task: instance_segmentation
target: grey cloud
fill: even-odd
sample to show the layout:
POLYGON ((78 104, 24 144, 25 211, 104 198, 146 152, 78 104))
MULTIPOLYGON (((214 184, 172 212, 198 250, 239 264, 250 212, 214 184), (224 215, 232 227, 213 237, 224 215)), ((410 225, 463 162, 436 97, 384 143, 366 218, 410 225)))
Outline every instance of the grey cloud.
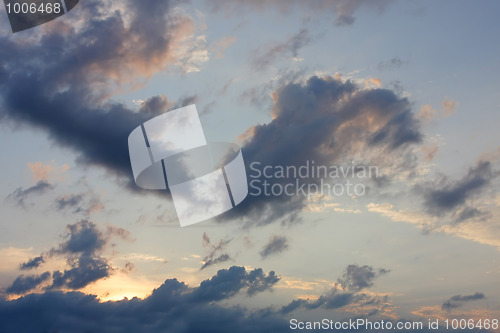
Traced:
POLYGON ((77 289, 82 288, 93 282, 109 277, 115 270, 107 259, 102 256, 103 250, 113 237, 118 237, 124 239, 130 239, 130 235, 125 229, 114 227, 109 227, 102 231, 97 227, 95 223, 85 220, 81 220, 80 222, 67 226, 66 240, 55 247, 37 257, 30 259, 28 262, 21 264, 21 269, 26 269, 37 268, 47 261, 49 257, 57 256, 61 256, 65 257, 69 268, 62 271, 57 270, 51 273, 47 272, 40 276, 36 275, 28 276, 19 276, 10 287, 6 288, 6 293, 22 294, 27 292, 45 282, 50 282, 42 288, 49 290, 62 288, 77 289))
POLYGON ((63 195, 56 198, 54 202, 55 208, 59 211, 71 211, 71 213, 79 215, 86 218, 90 217, 91 213, 104 209, 104 205, 98 195, 89 189, 88 191, 81 193, 63 195))
POLYGON ((54 186, 45 181, 38 181, 37 184, 25 189, 21 187, 18 188, 13 192, 7 196, 7 199, 14 200, 20 207, 25 207, 25 200, 33 196, 41 195, 45 193, 50 190, 54 189, 54 186))
POLYGON ((55 271, 52 275, 53 281, 52 285, 47 288, 50 289, 56 289, 64 287, 72 289, 79 289, 84 287, 91 283, 101 279, 109 277, 114 270, 106 259, 99 257, 94 257, 83 255, 76 259, 76 261, 72 263, 71 268, 62 272, 60 271, 55 271))
POLYGON ((284 57, 297 57, 299 50, 310 43, 312 39, 307 29, 302 29, 296 34, 288 38, 285 42, 279 43, 274 44, 269 47, 263 47, 255 51, 252 61, 253 66, 258 70, 262 70, 278 59, 282 59, 284 57))
POLYGON ((132 262, 128 261, 127 261, 124 266, 121 270, 123 272, 127 273, 131 272, 135 270, 135 266, 132 262))
POLYGON ((147 333, 166 332, 178 333, 183 332, 217 332, 221 333, 232 332, 288 332, 287 320, 272 311, 249 310, 242 307, 227 307, 220 303, 240 293, 244 293, 249 296, 259 292, 267 291, 280 279, 272 272, 265 274, 261 269, 247 270, 243 267, 234 266, 228 269, 221 270, 213 277, 204 281, 197 287, 191 287, 175 279, 167 280, 144 299, 132 298, 114 302, 101 302, 96 296, 75 292, 64 293, 56 291, 50 291, 40 294, 30 294, 15 300, 0 299, 0 312, 5 320, 0 321, 0 332, 20 331, 31 332, 54 331, 68 332, 87 331, 112 332, 143 332, 147 333))
POLYGON ((316 300, 312 301, 308 300, 295 300, 288 304, 282 307, 281 312, 287 314, 292 312, 298 309, 302 309, 313 310, 318 308, 333 309, 341 308, 353 303, 356 298, 356 294, 350 293, 340 292, 335 289, 326 294, 322 295, 316 300))
POLYGON ((338 26, 349 25, 353 24, 356 19, 354 16, 355 12, 361 7, 370 7, 376 10, 379 14, 384 11, 386 7, 392 0, 373 1, 367 0, 353 0, 355 1, 347 0, 341 0, 335 1, 336 5, 337 18, 334 23, 338 26))
POLYGON ((420 133, 413 115, 410 110, 407 110, 393 117, 385 126, 372 135, 370 142, 371 144, 376 145, 383 141, 389 141, 391 148, 395 149, 402 145, 412 142, 416 143, 421 141, 421 133, 420 133))
MULTIPOLYGON (((424 203, 429 213, 439 216, 456 209, 465 204, 469 198, 487 188, 491 181, 498 176, 498 172, 493 170, 491 162, 487 161, 482 161, 468 171, 468 173, 461 179, 452 181, 447 178, 443 179, 439 185, 430 185, 422 189, 425 201, 424 203)), ((472 213, 470 210, 465 212, 466 215, 472 213)))
POLYGON ((279 68, 276 75, 277 80, 272 80, 264 84, 259 84, 244 90, 239 97, 239 101, 250 103, 262 110, 267 110, 272 108, 273 103, 271 96, 273 91, 280 87, 298 80, 306 74, 306 69, 296 70, 291 70, 287 68, 279 68))
POLYGON ((215 276, 208 280, 203 281, 198 288, 193 291, 193 298, 209 301, 215 301, 224 299, 232 296, 244 289, 246 289, 246 293, 251 296, 263 291, 270 290, 279 280, 274 271, 269 272, 267 275, 260 269, 256 269, 249 272, 243 267, 234 266, 226 270, 219 270, 215 276))
POLYGON ((185 24, 190 24, 189 18, 171 14, 171 9, 177 3, 173 1, 154 2, 146 6, 136 1, 126 1, 128 23, 120 11, 109 12, 105 4, 99 1, 86 1, 71 15, 79 15, 80 25, 61 34, 58 30, 45 31, 41 38, 26 44, 5 36, 0 36, 0 55, 6 78, 0 82, 0 94, 2 102, 1 120, 29 125, 46 130, 50 138, 59 145, 74 150, 78 155, 78 162, 101 166, 125 179, 131 179, 130 164, 127 145, 127 137, 132 130, 143 122, 164 111, 169 104, 163 96, 150 98, 138 112, 130 109, 122 104, 108 101, 109 92, 115 84, 128 81, 130 74, 147 76, 167 65, 172 57, 171 40, 184 31, 185 24))
POLYGON ((250 297, 258 293, 266 291, 271 290, 272 286, 278 282, 279 282, 280 278, 276 275, 274 271, 269 272, 266 276, 262 269, 258 268, 260 269, 255 269, 248 274, 248 286, 247 293, 250 297))
POLYGON ((8 288, 4 289, 7 294, 22 294, 35 288, 50 278, 50 272, 44 272, 43 274, 39 275, 26 276, 22 275, 16 278, 14 282, 8 288))
POLYGON ((97 227, 95 223, 85 220, 83 220, 75 224, 69 225, 67 227, 68 234, 67 235, 68 240, 60 244, 58 248, 51 251, 54 253, 66 253, 70 254, 81 253, 88 255, 98 252, 103 248, 107 241, 101 231, 97 227))
POLYGON ((76 195, 62 196, 56 199, 55 204, 56 202, 56 208, 59 210, 63 210, 69 207, 74 208, 78 206, 81 202, 83 199, 83 194, 74 194, 76 195))
MULTIPOLYGON (((290 179, 272 179, 266 178, 251 168, 252 163, 259 163, 263 166, 299 167, 312 160, 318 165, 339 165, 360 155, 370 160, 366 164, 379 160, 394 167, 395 161, 404 158, 409 160, 400 162, 407 172, 415 159, 411 151, 411 146, 420 142, 422 138, 419 121, 413 115, 409 101, 386 89, 364 89, 349 81, 342 81, 338 78, 313 76, 303 83, 285 83, 273 93, 274 106, 272 110, 273 120, 266 124, 254 126, 248 130, 249 136, 243 144, 242 151, 245 158, 250 185, 252 181, 262 184, 266 180, 270 186, 287 183, 290 179), (367 122, 368 117, 374 121, 367 122)), ((266 224, 277 220, 286 223, 296 222, 300 219, 298 214, 306 204, 306 196, 268 195, 260 194, 250 187, 250 195, 238 206, 224 214, 220 219, 241 218, 247 220, 247 225, 266 224)), ((306 184, 319 184, 319 178, 300 179, 306 184)))
POLYGON ((477 300, 485 299, 485 295, 482 293, 476 292, 476 293, 469 295, 457 295, 453 296, 447 300, 442 304, 442 309, 445 310, 449 311, 455 308, 462 307, 463 303, 477 300))
POLYGON ((383 269, 376 271, 373 267, 365 265, 364 266, 354 265, 348 265, 342 277, 337 281, 350 290, 354 291, 358 291, 362 289, 371 287, 375 278, 381 275, 385 274, 390 271, 383 269))
MULTIPOLYGON (((343 287, 347 287, 347 291, 334 287, 315 300, 295 300, 281 308, 281 313, 287 314, 299 309, 304 309, 311 310, 319 308, 330 309, 335 309, 344 307, 349 305, 356 304, 357 309, 361 309, 365 306, 371 306, 376 305, 383 309, 386 308, 387 296, 375 296, 360 292, 362 289, 371 287, 375 278, 390 271, 381 268, 377 271, 371 266, 348 265, 339 281, 343 287)), ((376 313, 372 311, 370 313, 376 313)))
POLYGON ((405 64, 406 62, 402 60, 402 59, 398 57, 395 57, 391 59, 383 62, 380 62, 378 65, 378 69, 382 71, 390 70, 399 68, 405 64))
POLYGON ((237 1, 227 0, 211 0, 213 10, 222 11, 229 15, 234 14, 242 15, 246 10, 250 9, 262 11, 272 8, 278 9, 279 12, 284 14, 288 13, 295 7, 305 14, 313 14, 333 12, 335 16, 334 24, 338 26, 350 25, 354 23, 356 19, 354 15, 359 8, 366 7, 373 9, 380 14, 387 7, 391 0, 374 1, 366 0, 318 0, 311 2, 305 2, 298 0, 274 0, 268 1, 264 0, 252 1, 247 1, 241 0, 237 1))
POLYGON ((201 270, 202 270, 210 266, 225 262, 231 260, 231 258, 228 254, 224 253, 226 254, 221 254, 220 256, 213 258, 205 257, 204 259, 204 263, 200 269, 201 270))
POLYGON ((260 253, 261 257, 264 258, 268 257, 269 255, 276 254, 280 253, 284 251, 288 248, 288 244, 286 236, 282 236, 274 235, 264 247, 260 253))
POLYGON ((483 220, 487 220, 493 215, 489 212, 480 210, 476 208, 467 206, 455 214, 454 215, 454 224, 458 224, 473 218, 483 220))
POLYGON ((21 270, 27 270, 35 268, 37 268, 45 262, 45 259, 43 255, 41 255, 30 259, 26 262, 21 264, 20 267, 21 270))
POLYGON ((202 246, 209 248, 209 254, 204 257, 203 260, 204 262, 200 269, 200 271, 210 266, 228 261, 232 259, 230 255, 226 251, 228 243, 229 245, 230 240, 221 239, 217 244, 212 244, 208 235, 205 232, 202 237, 202 246))
MULTIPOLYGON (((252 333, 257 332, 289 332, 290 313, 296 310, 313 310, 318 308, 334 310, 341 309, 347 306, 356 306, 357 317, 367 304, 365 316, 377 315, 377 309, 373 309, 374 304, 383 311, 387 298, 359 293, 330 290, 315 301, 296 300, 281 308, 269 307, 262 309, 251 309, 240 306, 228 306, 226 301, 239 294, 253 295, 255 288, 255 293, 269 291, 279 279, 272 271, 266 274, 260 269, 248 270, 243 267, 234 266, 228 269, 221 270, 211 278, 204 281, 197 287, 191 287, 175 278, 167 280, 144 299, 135 298, 104 302, 99 300, 96 295, 88 295, 78 292, 47 291, 40 294, 30 294, 14 300, 0 299, 0 312, 4 320, 0 321, 0 331, 45 332, 78 332, 82 331, 97 332, 138 332, 151 333, 170 332, 174 333, 211 332, 227 333, 232 332, 252 333)), ((478 296, 458 296, 460 300, 475 298, 478 296)), ((393 322, 407 320, 398 317, 393 322)))

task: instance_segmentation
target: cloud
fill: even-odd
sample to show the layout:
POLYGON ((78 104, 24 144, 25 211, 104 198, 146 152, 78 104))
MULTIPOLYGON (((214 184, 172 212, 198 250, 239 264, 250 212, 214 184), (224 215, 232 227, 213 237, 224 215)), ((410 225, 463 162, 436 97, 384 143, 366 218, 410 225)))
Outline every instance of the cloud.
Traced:
POLYGON ((28 260, 27 262, 21 264, 20 267, 21 270, 27 270, 35 268, 37 268, 45 262, 45 258, 42 256, 38 256, 28 260))
POLYGON ((436 115, 436 110, 432 108, 433 107, 429 104, 426 104, 421 107, 417 115, 417 117, 421 120, 426 122, 430 122, 436 115))
POLYGON ((216 53, 216 58, 219 59, 225 58, 223 53, 229 46, 237 41, 237 38, 234 36, 226 36, 214 43, 212 47, 212 51, 216 53))
POLYGON ((298 309, 306 309, 311 310, 319 308, 332 309, 342 308, 355 305, 358 310, 365 307, 370 308, 374 305, 378 306, 378 310, 384 310, 387 305, 387 296, 382 296, 374 294, 361 293, 360 290, 373 286, 374 279, 390 271, 382 268, 377 270, 370 266, 348 265, 339 281, 340 285, 336 285, 325 293, 321 295, 315 300, 302 300, 304 299, 295 300, 281 308, 282 313, 287 314, 298 309))
POLYGON ((430 143, 429 146, 422 146, 421 150, 424 155, 424 159, 430 162, 434 159, 435 156, 439 149, 437 145, 434 143, 430 143))
POLYGON ((127 261, 122 269, 122 272, 127 273, 131 272, 135 270, 135 266, 132 262, 128 261, 127 261))
POLYGON ((210 266, 232 260, 231 256, 227 253, 225 253, 227 246, 231 240, 226 240, 222 239, 216 244, 212 244, 208 235, 205 232, 202 237, 202 246, 209 248, 209 254, 204 257, 203 260, 204 262, 200 269, 200 271, 210 266))
POLYGON ((490 212, 486 212, 474 207, 467 206, 462 209, 454 214, 454 223, 457 224, 475 218, 475 219, 484 220, 488 219, 492 217, 492 215, 490 212))
POLYGON ((31 162, 27 163, 28 166, 32 173, 32 179, 37 182, 42 181, 46 182, 55 177, 60 180, 64 180, 64 174, 69 168, 68 164, 63 164, 60 168, 56 164, 54 160, 49 164, 44 164, 41 162, 35 162, 31 163, 31 162))
MULTIPOLYGON (((307 204, 307 196, 295 195, 265 195, 262 186, 266 180, 271 188, 275 184, 283 185, 296 179, 276 179, 276 177, 265 177, 261 170, 265 167, 293 167, 297 168, 313 161, 318 165, 330 166, 343 164, 347 161, 365 161, 366 165, 391 168, 394 175, 402 167, 406 173, 413 167, 414 158, 411 150, 412 146, 421 142, 423 136, 420 130, 420 124, 411 110, 410 102, 387 89, 364 89, 351 82, 328 76, 322 77, 313 76, 304 81, 283 83, 272 95, 273 100, 272 121, 248 129, 242 143, 242 151, 245 158, 250 185, 254 182, 259 192, 250 186, 250 195, 238 206, 224 214, 220 219, 245 218, 248 225, 265 224, 275 221, 290 223, 300 220, 298 214, 307 204)), ((299 180, 305 184, 319 184, 320 180, 317 176, 299 180)))
POLYGON ((55 208, 59 211, 63 211, 70 210, 74 214, 83 214, 84 218, 89 218, 92 213, 103 210, 104 209, 104 205, 99 197, 93 190, 89 189, 88 191, 82 193, 72 194, 68 194, 57 197, 54 202, 55 208))
POLYGON ((128 155, 127 138, 130 132, 141 123, 165 111, 170 105, 163 96, 149 98, 139 110, 132 110, 122 104, 109 99, 117 87, 134 79, 147 77, 179 61, 184 65, 187 60, 174 52, 179 42, 184 38, 193 34, 193 21, 180 11, 173 11, 176 1, 164 1, 147 4, 135 1, 127 1, 118 8, 109 9, 102 1, 86 1, 74 14, 74 27, 67 29, 44 30, 40 37, 34 36, 28 44, 22 40, 0 35, 0 49, 13 51, 2 53, 2 64, 6 77, 0 82, 0 94, 2 102, 1 120, 32 126, 46 131, 52 141, 63 147, 71 149, 77 153, 79 163, 101 166, 115 174, 131 179, 130 164, 128 155))
POLYGON ((53 280, 52 285, 48 286, 47 289, 54 289, 67 288, 75 290, 80 289, 88 285, 101 279, 110 277, 112 273, 113 269, 106 259, 99 257, 85 255, 81 255, 76 260, 70 264, 71 268, 63 271, 57 271, 53 272, 52 277, 53 280))
POLYGON ((381 85, 381 79, 377 78, 371 78, 365 81, 365 86, 369 88, 374 86, 376 87, 380 87, 381 85))
POLYGON ((442 309, 448 311, 450 311, 455 308, 462 307, 463 303, 477 300, 485 299, 485 295, 482 293, 476 292, 476 293, 469 295, 457 295, 453 296, 447 300, 442 304, 442 309))
POLYGON ((302 48, 310 43, 312 39, 307 29, 302 29, 294 35, 289 37, 285 42, 275 44, 268 47, 262 47, 255 51, 252 61, 254 68, 258 70, 263 70, 278 59, 282 59, 286 57, 294 58, 298 56, 298 51, 302 48))
POLYGON ((62 196, 57 198, 55 202, 56 204, 56 208, 59 210, 63 210, 69 207, 74 208, 78 206, 79 206, 83 199, 83 194, 71 194, 73 195, 68 195, 62 196))
POLYGON ((204 258, 204 262, 200 270, 202 270, 210 266, 221 263, 231 260, 231 257, 226 253, 225 253, 213 258, 206 257, 204 258))
POLYGON ((446 98, 446 99, 442 101, 443 113, 444 116, 446 117, 450 115, 455 111, 459 104, 459 103, 448 98, 446 98))
POLYGON ((389 60, 381 62, 377 66, 379 70, 383 71, 397 69, 401 67, 405 63, 402 59, 398 57, 394 57, 389 60))
POLYGON ((424 203, 429 213, 436 216, 440 216, 446 213, 454 210, 466 203, 468 199, 484 190, 499 174, 492 169, 492 163, 489 161, 479 161, 475 167, 469 169, 468 173, 461 179, 453 181, 446 177, 437 185, 429 185, 420 189, 423 193, 425 199, 424 203))
POLYGON ((260 268, 247 272, 244 267, 234 266, 226 270, 219 270, 216 275, 211 278, 200 283, 200 286, 193 291, 193 297, 197 299, 208 301, 216 301, 228 298, 234 296, 243 289, 246 289, 247 295, 251 296, 263 291, 270 290, 279 280, 274 271, 272 271, 266 275, 260 268))
POLYGON ((64 331, 68 332, 79 331, 119 332, 129 331, 150 333, 163 332, 246 332, 289 332, 286 320, 272 311, 251 310, 241 307, 224 305, 225 301, 239 294, 250 296, 270 290, 280 280, 274 272, 264 273, 261 269, 247 270, 243 267, 234 266, 228 269, 219 270, 213 277, 202 282, 197 287, 191 287, 175 279, 167 280, 144 299, 135 298, 112 302, 103 302, 93 295, 87 295, 80 292, 68 292, 50 291, 39 294, 32 294, 13 300, 0 299, 0 310, 5 320, 0 321, 0 331, 24 331, 28 332, 49 331, 64 331), (25 320, 28 315, 31 320, 25 320))
POLYGON ((228 15, 243 15, 249 9, 260 11, 264 11, 270 8, 278 9, 280 13, 285 14, 289 13, 294 7, 298 7, 299 11, 307 15, 333 12, 335 16, 334 24, 338 26, 352 25, 356 19, 354 15, 359 8, 366 7, 373 9, 379 13, 383 12, 391 1, 384 0, 380 1, 360 0, 317 0, 313 2, 305 2, 298 0, 274 0, 268 1, 264 0, 252 1, 247 1, 241 0, 237 1, 227 0, 211 0, 213 10, 218 11, 223 11, 228 15))
POLYGON ((124 239, 130 239, 130 233, 124 229, 109 226, 103 231, 97 228, 95 223, 85 220, 81 220, 80 222, 67 226, 66 240, 57 246, 44 253, 21 264, 21 269, 27 270, 37 268, 46 263, 47 259, 56 256, 61 256, 66 257, 68 268, 61 271, 57 270, 51 273, 47 272, 39 276, 38 275, 26 276, 22 275, 17 278, 10 287, 6 288, 6 293, 21 294, 40 287, 47 290, 56 289, 80 289, 98 280, 109 277, 113 273, 114 269, 108 260, 102 256, 105 247, 113 237, 118 237, 124 239))
POLYGON ((297 70, 291 70, 287 68, 277 68, 277 74, 268 82, 263 84, 259 84, 246 89, 240 94, 239 99, 240 101, 252 104, 260 109, 264 110, 271 109, 273 104, 272 93, 278 88, 284 85, 300 80, 304 76, 306 71, 305 69, 297 70))
POLYGON ((343 275, 339 280, 339 283, 346 287, 349 290, 358 291, 362 289, 371 287, 375 278, 381 275, 388 273, 389 271, 384 269, 380 269, 376 272, 373 267, 365 265, 364 266, 352 265, 348 265, 343 275))
POLYGON ((422 227, 427 227, 431 224, 436 222, 438 220, 436 218, 418 210, 409 210, 405 209, 399 210, 396 209, 393 204, 387 202, 382 204, 371 203, 367 205, 367 209, 371 212, 375 212, 387 217, 394 221, 402 222, 406 222, 418 225, 422 227))
MULTIPOLYGON (((418 111, 417 117, 424 122, 428 123, 437 118, 438 113, 430 104, 426 104, 421 107, 419 113, 418 111)), ((446 98, 446 99, 442 101, 442 106, 441 110, 440 117, 443 118, 447 117, 454 113, 459 104, 459 103, 450 99, 446 98)))
POLYGON ((273 235, 270 239, 269 241, 264 247, 260 253, 261 257, 264 258, 268 257, 269 255, 276 254, 280 253, 284 251, 288 248, 288 245, 287 238, 284 236, 273 235))
POLYGON ((19 187, 13 192, 7 196, 7 198, 16 202, 16 204, 26 209, 25 199, 26 200, 31 197, 37 195, 42 195, 51 190, 55 188, 54 186, 45 181, 41 180, 34 185, 30 187, 25 189, 21 187, 19 187))
POLYGON ((26 276, 22 275, 16 278, 14 282, 8 288, 4 289, 7 294, 22 294, 35 288, 42 283, 46 281, 50 278, 50 272, 44 272, 43 274, 39 275, 26 276))

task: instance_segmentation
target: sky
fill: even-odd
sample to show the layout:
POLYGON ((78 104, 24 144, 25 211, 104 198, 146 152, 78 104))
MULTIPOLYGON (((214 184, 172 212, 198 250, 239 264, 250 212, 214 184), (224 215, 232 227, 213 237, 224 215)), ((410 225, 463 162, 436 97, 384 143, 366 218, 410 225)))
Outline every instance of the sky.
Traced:
MULTIPOLYGON (((367 0, 263 1, 82 1, 68 13, 50 22, 13 34, 5 10, 0 18, 0 332, 290 332, 292 319, 302 322, 359 319, 392 322, 424 322, 423 332, 429 320, 439 320, 441 332, 446 319, 472 319, 475 331, 500 331, 476 324, 500 320, 500 139, 499 44, 494 41, 500 29, 500 4, 492 1, 371 1, 367 0), (126 140, 131 131, 153 117, 195 103, 207 141, 236 143, 242 150, 250 192, 241 204, 221 215, 181 228, 170 191, 141 190, 134 182, 126 140), (313 165, 328 169, 327 176, 283 174, 280 170, 314 169, 313 165)), ((364 327, 347 331, 370 331, 364 327)))

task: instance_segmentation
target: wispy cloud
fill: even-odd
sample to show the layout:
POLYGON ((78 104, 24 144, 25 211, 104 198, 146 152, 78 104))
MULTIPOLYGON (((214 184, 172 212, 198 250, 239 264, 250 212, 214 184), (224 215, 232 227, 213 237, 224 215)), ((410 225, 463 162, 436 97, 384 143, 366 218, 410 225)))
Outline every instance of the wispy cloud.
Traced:
POLYGON ((205 232, 202 237, 202 245, 209 249, 209 253, 203 258, 203 264, 200 269, 200 271, 210 266, 214 265, 228 261, 232 259, 230 255, 226 252, 227 250, 227 246, 231 240, 222 239, 216 244, 212 244, 208 235, 205 232))
POLYGON ((286 41, 272 44, 268 46, 263 46, 257 50, 254 51, 252 62, 253 67, 258 70, 263 70, 277 60, 283 61, 284 57, 296 58, 300 49, 309 44, 312 40, 312 39, 307 29, 302 29, 297 33, 289 37, 286 41))
POLYGON ((269 241, 260 252, 261 257, 263 258, 267 258, 268 256, 280 253, 288 249, 288 241, 286 237, 284 236, 273 235, 270 239, 269 241))
POLYGON ((26 200, 35 196, 40 196, 51 190, 52 190, 56 187, 54 185, 50 184, 46 181, 40 180, 36 184, 32 186, 27 188, 19 187, 13 192, 7 196, 7 199, 12 200, 18 205, 26 209, 26 200))
POLYGON ((457 295, 453 296, 447 300, 442 304, 442 309, 445 310, 450 311, 455 308, 460 307, 465 303, 467 302, 484 299, 485 295, 482 293, 476 292, 476 293, 469 295, 457 295))

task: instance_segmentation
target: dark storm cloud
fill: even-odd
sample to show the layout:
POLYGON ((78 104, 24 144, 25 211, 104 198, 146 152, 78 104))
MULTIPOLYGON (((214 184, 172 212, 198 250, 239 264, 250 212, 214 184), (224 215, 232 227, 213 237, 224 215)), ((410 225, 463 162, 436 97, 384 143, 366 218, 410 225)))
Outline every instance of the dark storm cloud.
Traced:
POLYGON ((69 268, 61 271, 57 270, 51 273, 46 272, 41 276, 36 275, 28 276, 19 276, 10 287, 6 288, 6 293, 13 294, 22 294, 27 292, 44 284, 43 288, 47 290, 64 288, 75 289, 79 289, 84 287, 91 283, 110 276, 115 270, 107 259, 101 255, 105 247, 110 241, 112 237, 118 237, 124 239, 129 239, 129 232, 121 228, 109 227, 103 231, 99 230, 94 222, 83 220, 77 223, 67 226, 66 240, 57 246, 25 263, 21 264, 21 269, 29 269, 39 267, 46 262, 48 258, 55 256, 62 256, 66 258, 69 268))
POLYGON ((366 7, 373 9, 379 13, 383 12, 391 0, 374 1, 366 0, 318 0, 311 2, 306 2, 298 0, 268 0, 248 1, 240 0, 236 1, 230 0, 212 0, 211 3, 214 10, 222 10, 228 15, 234 14, 239 15, 244 14, 246 10, 251 9, 262 11, 272 8, 278 9, 279 12, 285 14, 290 12, 293 7, 298 7, 301 12, 308 15, 322 13, 329 13, 333 12, 335 16, 334 24, 338 26, 350 25, 354 23, 356 19, 354 15, 359 8, 366 7))
MULTIPOLYGON (((368 159, 367 164, 379 159, 392 168, 403 157, 408 157, 409 162, 399 163, 408 171, 414 160, 411 150, 412 145, 420 143, 422 138, 418 121, 412 112, 410 102, 405 98, 398 97, 394 92, 384 89, 364 89, 351 82, 332 77, 322 77, 312 76, 304 83, 285 83, 272 94, 274 105, 272 111, 273 120, 268 123, 249 128, 244 139, 242 150, 245 159, 250 186, 255 180, 262 185, 266 181, 271 185, 288 183, 290 179, 265 178, 258 166, 253 168, 251 163, 259 163, 263 166, 299 167, 313 161, 318 165, 338 165, 355 158, 354 156, 362 156, 368 159)), ((265 195, 260 186, 261 193, 250 187, 250 195, 239 205, 222 216, 221 219, 235 218, 244 216, 249 220, 248 224, 265 224, 279 219, 287 223, 297 221, 299 212, 306 204, 306 196, 272 195, 265 195)), ((308 184, 319 184, 319 178, 310 177, 301 181, 308 184)))
POLYGON ((20 267, 21 270, 27 270, 35 268, 37 268, 45 262, 45 257, 44 259, 43 255, 41 255, 30 259, 26 262, 21 264, 20 267))
MULTIPOLYGON (((163 96, 150 98, 137 113, 122 104, 107 101, 110 91, 118 84, 127 83, 133 75, 148 76, 168 65, 172 59, 171 40, 184 32, 191 22, 187 17, 171 15, 171 9, 177 3, 173 1, 152 2, 148 5, 135 1, 125 2, 128 22, 120 11, 109 12, 105 3, 98 1, 87 1, 78 8, 73 19, 79 23, 74 28, 48 30, 38 39, 33 39, 30 43, 8 36, 0 36, 0 53, 2 72, 9 76, 0 82, 0 94, 2 102, 2 112, 0 116, 4 121, 13 121, 19 124, 27 124, 47 131, 51 139, 59 145, 74 150, 78 155, 79 162, 102 166, 118 175, 130 177, 130 163, 128 155, 127 140, 129 133, 140 124, 165 110, 169 104, 163 96)), ((64 24, 59 21, 50 24, 64 24)))
POLYGON ((266 274, 260 269, 249 270, 234 266, 228 269, 221 270, 210 279, 204 281, 197 287, 190 287, 175 279, 167 280, 148 297, 142 300, 136 298, 113 302, 101 302, 94 296, 76 292, 64 293, 52 291, 41 294, 31 294, 12 301, 0 300, 0 312, 5 320, 0 321, 0 331, 21 331, 32 332, 53 331, 146 332, 144 333, 169 332, 289 332, 287 321, 271 312, 254 311, 239 307, 226 307, 217 302, 228 300, 241 292, 250 296, 260 292, 268 291, 279 279, 273 272, 266 274), (25 320, 28 315, 31 320, 25 320))
POLYGON ((449 311, 455 308, 462 307, 463 303, 477 300, 484 299, 485 295, 482 293, 476 292, 476 293, 469 295, 456 295, 452 297, 445 301, 442 305, 442 309, 445 310, 449 311))
POLYGON ((282 59, 284 57, 297 57, 299 50, 311 42, 311 37, 307 29, 302 29, 296 34, 290 37, 284 42, 279 43, 269 46, 264 46, 254 52, 254 55, 252 61, 253 67, 258 70, 263 70, 272 63, 278 59, 282 59))
POLYGON ((284 251, 288 248, 288 244, 286 236, 282 236, 274 235, 264 247, 260 253, 261 257, 264 258, 268 257, 269 255, 276 254, 280 253, 284 251))
MULTIPOLYGON (((425 202, 428 212, 434 215, 439 216, 456 209, 465 204, 468 199, 486 189, 493 179, 497 177, 499 173, 493 170, 491 162, 487 161, 482 161, 468 171, 468 173, 461 179, 453 181, 445 177, 437 186, 433 185, 419 190, 424 193, 425 202)), ((469 210, 464 212, 464 217, 470 216, 474 211, 469 210)))
POLYGON ((388 273, 390 271, 383 269, 376 271, 373 267, 365 265, 363 266, 353 265, 348 265, 342 277, 337 281, 349 290, 358 291, 362 289, 371 287, 375 278, 381 275, 388 273))
POLYGON ((200 271, 210 266, 232 260, 231 256, 226 252, 227 246, 231 240, 222 239, 216 244, 212 244, 208 235, 205 232, 202 237, 202 245, 210 250, 209 252, 203 259, 204 262, 200 269, 200 271))
POLYGON ((45 181, 39 181, 38 183, 30 187, 25 189, 21 187, 18 188, 13 192, 7 196, 7 199, 15 201, 20 207, 25 207, 25 200, 33 196, 45 194, 48 191, 54 189, 54 186, 45 181))

